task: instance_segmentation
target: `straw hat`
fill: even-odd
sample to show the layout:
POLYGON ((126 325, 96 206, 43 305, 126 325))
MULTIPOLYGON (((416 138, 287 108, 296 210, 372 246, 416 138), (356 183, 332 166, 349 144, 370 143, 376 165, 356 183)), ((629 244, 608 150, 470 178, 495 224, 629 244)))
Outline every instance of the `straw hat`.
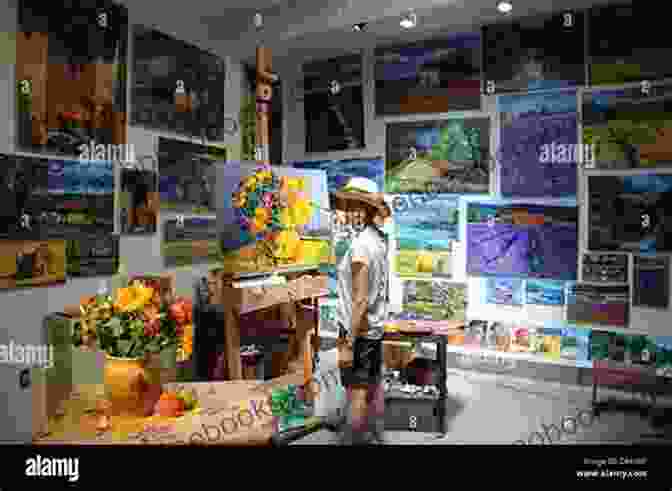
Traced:
POLYGON ((377 184, 373 181, 369 179, 360 177, 352 177, 349 181, 340 191, 335 191, 331 193, 334 199, 346 201, 355 201, 364 203, 376 209, 383 218, 387 218, 391 216, 391 209, 385 201, 383 194, 379 192, 377 184))

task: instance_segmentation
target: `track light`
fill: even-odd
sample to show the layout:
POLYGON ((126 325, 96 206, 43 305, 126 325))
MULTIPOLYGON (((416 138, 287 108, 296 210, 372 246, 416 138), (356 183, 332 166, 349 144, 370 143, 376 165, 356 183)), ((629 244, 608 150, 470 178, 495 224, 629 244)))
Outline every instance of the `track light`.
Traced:
POLYGON ((417 16, 413 11, 409 11, 409 13, 402 18, 400 22, 400 26, 405 29, 409 29, 414 28, 417 24, 417 16))
POLYGON ((507 1, 501 1, 497 4, 497 8, 499 12, 504 13, 506 14, 511 12, 513 7, 511 2, 507 1))
POLYGON ((367 26, 367 23, 365 22, 362 22, 355 24, 352 26, 352 30, 355 32, 361 32, 365 30, 367 26))

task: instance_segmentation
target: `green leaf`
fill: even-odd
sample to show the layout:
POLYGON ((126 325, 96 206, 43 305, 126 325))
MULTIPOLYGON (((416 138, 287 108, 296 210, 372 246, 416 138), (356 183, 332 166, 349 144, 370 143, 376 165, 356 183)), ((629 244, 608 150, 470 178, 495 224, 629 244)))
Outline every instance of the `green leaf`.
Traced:
POLYGON ((118 337, 122 335, 123 331, 123 327, 119 318, 115 317, 114 317, 107 322, 107 327, 110 331, 112 336, 118 337))
POLYGON ((132 341, 128 340, 120 340, 122 339, 118 340, 116 344, 117 346, 117 350, 122 353, 126 353, 130 350, 132 343, 132 341))

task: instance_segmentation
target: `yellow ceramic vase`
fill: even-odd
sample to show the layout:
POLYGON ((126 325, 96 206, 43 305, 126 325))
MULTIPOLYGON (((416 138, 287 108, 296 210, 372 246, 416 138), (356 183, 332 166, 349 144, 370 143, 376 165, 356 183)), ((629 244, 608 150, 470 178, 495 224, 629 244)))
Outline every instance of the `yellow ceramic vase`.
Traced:
POLYGON ((107 400, 110 402, 113 414, 143 417, 148 413, 148 405, 147 396, 156 391, 152 390, 157 384, 160 388, 160 382, 156 376, 156 371, 150 362, 150 358, 121 358, 107 355, 104 373, 104 381, 107 400))

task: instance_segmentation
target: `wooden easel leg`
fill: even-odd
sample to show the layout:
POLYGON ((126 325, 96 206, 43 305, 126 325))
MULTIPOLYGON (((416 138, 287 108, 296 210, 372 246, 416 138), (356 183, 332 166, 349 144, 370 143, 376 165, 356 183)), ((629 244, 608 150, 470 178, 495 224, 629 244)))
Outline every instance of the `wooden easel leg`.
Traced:
POLYGON ((225 345, 227 372, 229 380, 242 380, 242 363, 240 353, 240 331, 238 323, 238 317, 230 306, 225 306, 225 345))

